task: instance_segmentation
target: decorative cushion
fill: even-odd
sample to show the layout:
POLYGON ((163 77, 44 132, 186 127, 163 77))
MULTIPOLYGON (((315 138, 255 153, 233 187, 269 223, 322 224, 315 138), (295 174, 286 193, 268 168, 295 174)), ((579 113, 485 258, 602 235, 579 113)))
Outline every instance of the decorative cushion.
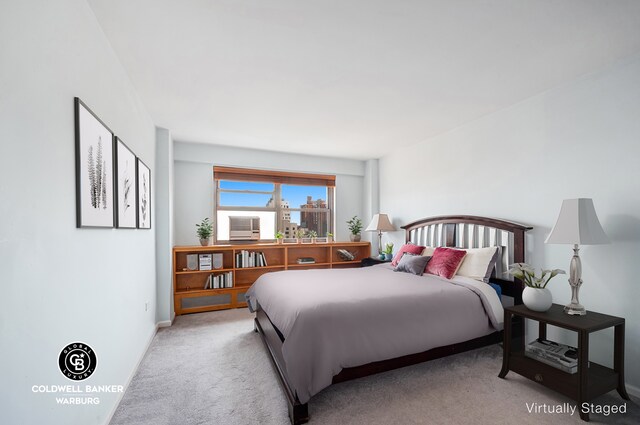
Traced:
POLYGON ((435 247, 425 247, 423 251, 422 250, 422 255, 425 256, 432 256, 435 250, 435 247))
POLYGON ((415 275, 422 276, 425 270, 427 264, 432 257, 426 256, 417 255, 415 254, 405 253, 400 260, 394 271, 398 272, 402 272, 411 273, 415 275))
POLYGON ((457 272, 456 275, 464 276, 484 282, 488 282, 492 272, 498 259, 498 247, 488 247, 486 248, 479 248, 463 249, 467 254, 464 259, 457 272))
POLYGON ((420 255, 425 247, 416 245, 411 243, 406 243, 408 244, 403 245, 398 252, 391 263, 392 266, 397 266, 400 260, 406 251, 407 252, 413 254, 420 255))
POLYGON ((460 266, 463 260, 466 255, 466 251, 441 247, 435 248, 435 250, 431 259, 427 264, 426 269, 426 273, 437 275, 449 279, 453 277, 460 266))

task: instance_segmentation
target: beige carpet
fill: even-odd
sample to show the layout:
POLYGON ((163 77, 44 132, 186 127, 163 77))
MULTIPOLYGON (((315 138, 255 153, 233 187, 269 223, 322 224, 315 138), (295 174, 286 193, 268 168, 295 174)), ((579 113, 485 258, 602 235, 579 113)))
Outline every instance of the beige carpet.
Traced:
MULTIPOLYGON (((172 424, 287 424, 286 403, 277 379, 258 334, 253 332, 252 315, 244 309, 179 316, 173 326, 159 331, 115 414, 111 424, 172 424)), ((506 380, 498 379, 502 355, 500 347, 493 346, 478 350, 332 386, 314 397, 309 404, 312 424, 581 424, 578 414, 528 413, 527 403, 554 406, 565 403, 575 406, 574 402, 510 371, 506 380)), ((640 410, 638 401, 627 402, 627 413, 607 416, 591 414, 592 423, 640 424, 640 410)), ((613 391, 593 402, 599 405, 621 405, 624 401, 613 391)))

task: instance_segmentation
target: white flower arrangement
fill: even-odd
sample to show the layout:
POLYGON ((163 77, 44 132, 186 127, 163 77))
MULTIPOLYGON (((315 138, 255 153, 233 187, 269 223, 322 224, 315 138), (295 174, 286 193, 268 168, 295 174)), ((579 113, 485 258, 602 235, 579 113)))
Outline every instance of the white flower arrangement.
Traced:
POLYGON ((545 288, 549 281, 558 274, 565 274, 565 271, 560 269, 546 270, 541 270, 541 276, 537 277, 535 269, 527 263, 514 263, 509 267, 508 273, 517 278, 523 281, 526 286, 534 288, 545 288))

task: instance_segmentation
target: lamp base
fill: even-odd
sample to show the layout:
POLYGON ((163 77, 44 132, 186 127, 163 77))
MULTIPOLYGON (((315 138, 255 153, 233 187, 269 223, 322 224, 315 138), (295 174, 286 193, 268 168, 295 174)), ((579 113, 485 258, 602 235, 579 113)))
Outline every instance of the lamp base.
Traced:
POLYGON ((579 303, 579 290, 583 282, 581 276, 582 269, 579 254, 579 247, 576 243, 574 246, 574 253, 570 265, 570 275, 569 282, 572 294, 571 299, 571 303, 564 307, 564 313, 571 315, 578 315, 582 316, 587 314, 585 307, 579 303))
POLYGON ((573 315, 579 315, 581 316, 586 315, 586 309, 581 304, 575 303, 570 303, 564 307, 564 311, 566 314, 573 315))

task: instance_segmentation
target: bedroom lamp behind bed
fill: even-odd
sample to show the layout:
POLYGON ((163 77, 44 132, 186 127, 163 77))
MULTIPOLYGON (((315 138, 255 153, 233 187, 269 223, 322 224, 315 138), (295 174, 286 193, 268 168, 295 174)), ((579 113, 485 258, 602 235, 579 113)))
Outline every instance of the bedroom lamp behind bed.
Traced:
POLYGON ((378 254, 382 253, 382 244, 381 240, 383 232, 393 231, 397 230, 390 221, 387 214, 375 214, 372 219, 365 231, 378 231, 378 254))

